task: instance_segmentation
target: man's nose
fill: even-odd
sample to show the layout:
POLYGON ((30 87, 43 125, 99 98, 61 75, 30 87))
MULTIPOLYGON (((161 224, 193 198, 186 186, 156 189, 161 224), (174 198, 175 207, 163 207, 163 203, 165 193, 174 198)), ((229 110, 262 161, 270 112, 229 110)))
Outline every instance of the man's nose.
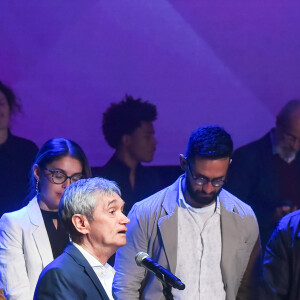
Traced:
POLYGON ((203 185, 203 190, 208 194, 212 193, 214 190, 215 189, 210 180, 209 182, 203 185))
POLYGON ((124 224, 128 224, 130 221, 130 219, 123 213, 124 214, 124 218, 122 223, 124 224))

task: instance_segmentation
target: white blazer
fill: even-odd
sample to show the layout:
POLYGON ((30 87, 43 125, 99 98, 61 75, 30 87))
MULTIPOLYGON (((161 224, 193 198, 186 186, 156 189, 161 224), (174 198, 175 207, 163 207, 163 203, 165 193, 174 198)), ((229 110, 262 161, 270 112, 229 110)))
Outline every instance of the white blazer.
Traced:
POLYGON ((51 246, 43 219, 36 197, 30 201, 28 205, 17 211, 4 214, 0 220, 0 275, 5 295, 8 300, 32 300, 35 288, 40 274, 44 267, 53 260, 53 256, 51 246))

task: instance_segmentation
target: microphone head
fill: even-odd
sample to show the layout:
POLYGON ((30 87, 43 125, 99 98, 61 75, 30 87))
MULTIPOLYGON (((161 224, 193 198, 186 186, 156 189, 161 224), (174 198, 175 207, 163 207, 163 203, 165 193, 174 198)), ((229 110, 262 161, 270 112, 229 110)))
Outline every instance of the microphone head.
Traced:
POLYGON ((146 253, 144 252, 143 252, 138 252, 135 257, 135 260, 138 266, 142 266, 142 261, 146 258, 150 256, 146 253))

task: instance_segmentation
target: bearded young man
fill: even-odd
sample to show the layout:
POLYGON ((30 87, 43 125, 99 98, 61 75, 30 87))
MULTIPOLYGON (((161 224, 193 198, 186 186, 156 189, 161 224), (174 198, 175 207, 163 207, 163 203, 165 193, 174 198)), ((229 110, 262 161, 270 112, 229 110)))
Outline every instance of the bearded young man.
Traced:
POLYGON ((258 226, 255 215, 250 207, 222 188, 225 181, 233 149, 233 144, 230 136, 224 129, 217 126, 205 126, 197 129, 191 134, 187 149, 186 156, 180 155, 180 165, 185 172, 174 184, 142 201, 135 204, 128 216, 131 220, 128 229, 128 238, 126 246, 118 250, 115 263, 116 273, 113 284, 113 289, 117 299, 164 299, 162 283, 155 278, 153 274, 136 265, 134 260, 135 254, 142 251, 149 253, 150 257, 182 280, 185 284, 185 290, 172 290, 175 299, 220 299, 227 300, 256 298, 256 282, 259 278, 259 267, 260 247, 258 226))

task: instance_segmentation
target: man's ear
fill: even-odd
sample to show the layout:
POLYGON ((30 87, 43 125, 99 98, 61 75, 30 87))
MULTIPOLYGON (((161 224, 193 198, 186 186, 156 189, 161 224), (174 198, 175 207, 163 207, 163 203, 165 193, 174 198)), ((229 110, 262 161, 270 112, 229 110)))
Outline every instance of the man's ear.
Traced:
POLYGON ((40 168, 36 163, 33 167, 33 174, 36 180, 40 180, 41 176, 41 170, 40 168))
POLYGON ((72 222, 76 230, 80 233, 84 235, 88 234, 90 230, 89 230, 90 228, 88 219, 84 216, 80 214, 76 214, 72 216, 72 222))
POLYGON ((187 165, 187 161, 184 155, 182 154, 180 154, 179 157, 181 169, 184 171, 186 171, 187 165))

